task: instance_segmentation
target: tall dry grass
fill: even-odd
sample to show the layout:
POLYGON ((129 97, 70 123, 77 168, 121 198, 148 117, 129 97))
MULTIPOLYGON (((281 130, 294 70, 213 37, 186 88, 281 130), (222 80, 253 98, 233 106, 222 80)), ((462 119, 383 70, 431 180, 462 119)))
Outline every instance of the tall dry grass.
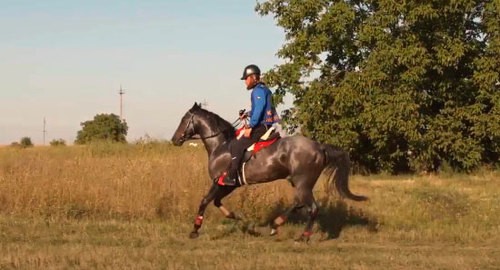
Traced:
MULTIPOLYGON (((175 147, 165 143, 148 143, 135 145, 100 144, 85 146, 61 147, 38 147, 30 149, 0 148, 0 214, 23 217, 40 217, 52 219, 106 219, 129 220, 135 219, 191 222, 197 210, 200 200, 211 185, 207 172, 207 155, 203 148, 175 147)), ((355 193, 366 194, 371 200, 363 204, 329 198, 323 190, 326 181, 319 181, 315 190, 316 198, 321 202, 323 219, 319 220, 319 229, 334 236, 339 232, 329 231, 333 227, 364 224, 374 230, 382 229, 393 232, 394 238, 402 237, 406 239, 431 239, 440 236, 462 241, 477 240, 491 240, 490 234, 498 232, 500 223, 499 172, 486 171, 471 175, 428 176, 372 177, 352 176, 351 188, 355 193)), ((245 187, 237 190, 225 200, 227 207, 258 223, 267 221, 290 205, 294 189, 284 180, 272 183, 245 187)), ((214 207, 209 206, 206 219, 218 222, 223 218, 214 207)), ((303 222, 299 214, 294 222, 299 223, 303 222)))
MULTIPOLYGON (((167 219, 192 218, 202 197, 211 184, 207 171, 207 156, 203 149, 190 147, 176 147, 163 143, 140 145, 99 144, 87 146, 59 147, 40 147, 29 149, 4 148, 0 150, 0 213, 20 216, 62 218, 89 218, 146 219, 163 218, 167 219)), ((243 194, 235 191, 233 205, 248 209, 250 214, 277 200, 283 200, 291 190, 285 182, 277 185, 267 185, 260 189, 250 188, 243 194)))

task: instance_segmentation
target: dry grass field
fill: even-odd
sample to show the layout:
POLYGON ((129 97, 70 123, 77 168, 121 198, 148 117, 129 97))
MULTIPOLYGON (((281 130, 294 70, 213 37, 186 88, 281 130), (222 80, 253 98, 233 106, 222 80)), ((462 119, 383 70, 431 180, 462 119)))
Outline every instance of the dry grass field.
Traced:
POLYGON ((360 203, 340 200, 335 196, 328 197, 324 191, 324 180, 317 184, 315 194, 322 207, 312 240, 308 243, 296 243, 292 240, 303 231, 303 217, 295 213, 276 237, 267 236, 269 229, 262 226, 291 202, 293 188, 285 181, 240 188, 225 200, 226 207, 246 217, 244 222, 227 221, 212 204, 207 211, 199 239, 190 240, 188 236, 199 202, 210 185, 206 170, 206 154, 204 149, 188 147, 176 148, 166 144, 152 143, 143 145, 97 145, 85 147, 37 147, 29 149, 0 148, 0 269, 482 269, 500 269, 500 172, 482 171, 470 175, 386 176, 352 176, 350 189, 355 193, 369 196, 369 201, 360 203), (249 224, 255 224, 263 236, 251 236, 244 231, 249 224))

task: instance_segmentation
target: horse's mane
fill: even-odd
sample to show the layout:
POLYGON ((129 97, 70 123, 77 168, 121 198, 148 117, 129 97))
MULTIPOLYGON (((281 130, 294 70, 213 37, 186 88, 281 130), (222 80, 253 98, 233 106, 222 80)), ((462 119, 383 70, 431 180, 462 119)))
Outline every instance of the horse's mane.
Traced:
POLYGON ((196 107, 198 108, 193 108, 197 113, 198 115, 203 116, 203 117, 215 131, 219 131, 223 133, 227 139, 233 138, 235 133, 235 129, 232 124, 227 121, 218 115, 212 112, 207 110, 200 107, 196 107))

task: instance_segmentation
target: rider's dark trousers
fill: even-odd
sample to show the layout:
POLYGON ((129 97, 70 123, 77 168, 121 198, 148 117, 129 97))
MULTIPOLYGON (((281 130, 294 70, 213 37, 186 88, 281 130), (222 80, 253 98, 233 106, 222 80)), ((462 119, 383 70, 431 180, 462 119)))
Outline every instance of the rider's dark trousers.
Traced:
POLYGON ((237 171, 240 165, 244 153, 246 148, 247 148, 257 141, 265 134, 269 127, 263 124, 261 124, 253 128, 249 138, 243 136, 239 140, 235 138, 231 141, 229 145, 229 149, 231 154, 231 162, 230 167, 228 171, 229 176, 233 178, 237 179, 237 171))

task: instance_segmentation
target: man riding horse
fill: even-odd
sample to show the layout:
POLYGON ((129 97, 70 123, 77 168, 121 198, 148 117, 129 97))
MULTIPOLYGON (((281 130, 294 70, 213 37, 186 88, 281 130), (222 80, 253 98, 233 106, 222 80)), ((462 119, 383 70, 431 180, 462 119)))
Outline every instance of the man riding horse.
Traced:
MULTIPOLYGON (((244 130, 245 136, 237 140, 234 127, 215 113, 205 110, 195 103, 183 116, 172 138, 172 144, 179 146, 196 136, 201 139, 208 154, 208 173, 211 180, 215 179, 211 187, 200 203, 190 236, 192 238, 198 237, 204 218, 206 207, 213 201, 214 205, 228 218, 237 219, 237 215, 222 205, 222 199, 236 189, 237 172, 245 149, 258 140, 265 132, 267 128, 278 120, 277 116, 271 101, 271 92, 260 80, 260 71, 256 65, 249 65, 244 69, 243 76, 248 90, 252 89, 252 110, 250 114, 250 124, 244 130)), ((313 189, 320 175, 324 174, 328 180, 330 186, 335 188, 341 196, 357 201, 364 201, 366 197, 353 194, 348 187, 350 161, 348 153, 341 149, 331 145, 318 142, 300 135, 295 135, 282 138, 263 149, 249 161, 245 165, 242 171, 244 183, 249 185, 269 182, 281 179, 287 179, 295 189, 294 201, 290 208, 271 222, 271 235, 276 234, 279 226, 283 225, 290 213, 298 209, 305 208, 308 218, 304 231, 298 240, 307 241, 312 233, 313 226, 319 210, 319 206, 314 197, 313 189)))
POLYGON ((241 79, 245 81, 247 91, 252 89, 251 96, 251 110, 248 114, 250 118, 248 125, 241 131, 245 133, 242 137, 233 139, 229 144, 229 148, 231 155, 231 161, 229 169, 219 177, 218 184, 221 185, 235 186, 238 182, 238 169, 246 149, 260 139, 273 124, 280 120, 272 103, 272 93, 260 79, 261 72, 258 66, 252 64, 245 67, 241 79))

